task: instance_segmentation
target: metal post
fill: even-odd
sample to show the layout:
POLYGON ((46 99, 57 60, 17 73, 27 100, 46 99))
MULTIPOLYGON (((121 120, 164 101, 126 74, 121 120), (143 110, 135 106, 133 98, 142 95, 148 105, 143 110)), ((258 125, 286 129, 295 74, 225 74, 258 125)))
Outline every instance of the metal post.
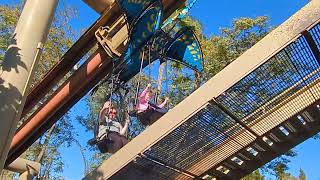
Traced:
POLYGON ((39 174, 41 165, 37 162, 31 161, 25 159, 19 158, 18 157, 15 161, 8 165, 6 169, 13 172, 20 173, 19 180, 31 180, 36 176, 39 174))
POLYGON ((23 107, 28 89, 33 76, 34 68, 38 61, 41 50, 47 36, 50 24, 51 24, 58 0, 27 0, 26 2, 10 44, 7 50, 0 72, 0 115, 1 119, 0 134, 0 171, 2 170, 4 165, 11 141, 17 126, 18 119, 20 118, 21 111, 23 107))
POLYGON ((24 173, 20 174, 19 179, 20 180, 33 180, 34 176, 33 175, 28 172, 30 171, 25 171, 24 173))
POLYGON ((10 171, 19 173, 21 174, 27 171, 32 175, 35 176, 39 174, 41 165, 40 163, 28 160, 21 158, 17 158, 17 159, 7 166, 6 169, 10 171))

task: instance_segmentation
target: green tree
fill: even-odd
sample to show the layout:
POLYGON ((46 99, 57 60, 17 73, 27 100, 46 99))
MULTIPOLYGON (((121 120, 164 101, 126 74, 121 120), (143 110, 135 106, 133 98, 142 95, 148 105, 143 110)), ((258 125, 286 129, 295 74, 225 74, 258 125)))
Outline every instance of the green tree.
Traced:
POLYGON ((299 180, 297 178, 293 176, 289 173, 282 173, 280 174, 275 177, 279 180, 299 180))
POLYGON ((300 168, 299 175, 299 180, 307 180, 305 172, 300 168))
POLYGON ((249 175, 241 179, 244 180, 264 180, 264 176, 262 176, 259 170, 257 170, 253 172, 249 175))
MULTIPOLYGON (((119 114, 119 119, 120 123, 124 124, 124 115, 129 109, 129 111, 133 110, 135 106, 134 101, 135 101, 137 82, 140 81, 140 92, 145 86, 146 88, 147 83, 151 82, 155 84, 156 80, 153 78, 149 79, 149 77, 143 73, 141 73, 129 81, 128 84, 131 90, 127 92, 123 89, 113 89, 108 81, 99 85, 95 92, 85 98, 88 108, 89 112, 86 117, 78 116, 77 119, 88 131, 92 132, 92 136, 93 138, 95 126, 97 125, 98 115, 100 110, 103 105, 107 100, 112 100, 113 105, 115 105, 118 109, 119 114), (110 99, 111 90, 113 95, 110 99)), ((104 160, 110 156, 110 154, 101 154, 95 146, 89 147, 90 151, 95 152, 91 158, 88 158, 88 171, 89 171, 97 167, 104 160)), ((141 133, 145 128, 135 117, 131 117, 131 121, 128 134, 127 136, 129 140, 135 137, 141 133)))
POLYGON ((5 52, 9 44, 10 37, 11 37, 14 31, 15 26, 18 20, 18 18, 20 14, 21 9, 21 5, 13 4, 15 5, 1 5, 0 8, 0 65, 3 60, 5 52))
POLYGON ((289 169, 288 164, 291 162, 290 159, 298 155, 297 154, 294 150, 289 150, 288 152, 283 155, 278 157, 265 165, 261 168, 261 171, 264 173, 273 175, 278 179, 283 179, 283 177, 287 178, 288 176, 292 176, 286 171, 289 169))
POLYGON ((244 18, 234 19, 231 28, 220 28, 220 35, 215 35, 202 42, 203 51, 205 60, 205 68, 207 76, 211 77, 220 71, 243 53, 250 48, 267 34, 271 29, 271 27, 268 27, 268 17, 264 16, 260 16, 256 18, 244 18))

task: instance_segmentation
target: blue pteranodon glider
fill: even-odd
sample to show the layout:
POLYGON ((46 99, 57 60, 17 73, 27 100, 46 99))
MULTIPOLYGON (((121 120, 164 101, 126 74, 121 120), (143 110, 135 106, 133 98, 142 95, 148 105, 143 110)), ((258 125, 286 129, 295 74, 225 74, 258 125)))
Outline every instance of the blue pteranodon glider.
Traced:
POLYGON ((164 56, 166 59, 173 60, 179 62, 196 71, 201 72, 202 72, 203 68, 203 57, 201 48, 200 44, 191 28, 182 28, 177 34, 174 40, 169 46, 166 51, 164 56))
POLYGON ((131 24, 130 25, 131 33, 129 37, 128 48, 126 52, 120 58, 123 62, 120 68, 115 72, 120 74, 119 75, 120 80, 124 82, 128 81, 140 71, 142 55, 142 51, 145 51, 145 59, 142 65, 144 67, 150 63, 158 59, 171 60, 181 63, 199 72, 203 71, 203 58, 200 44, 191 28, 181 26, 179 20, 185 17, 187 13, 195 2, 195 0, 174 17, 169 19, 161 26, 163 11, 161 0, 118 0, 118 3, 126 15, 128 20, 131 24), (151 53, 150 61, 147 60, 148 52, 145 48, 146 44, 153 45, 151 53), (171 28, 166 28, 173 23, 175 23, 171 28))
POLYGON ((139 17, 146 9, 150 5, 159 0, 117 0, 118 5, 119 5, 122 10, 126 15, 127 19, 129 23, 132 23, 139 18, 139 17))
MULTIPOLYGON (((186 7, 181 10, 180 13, 173 17, 166 20, 163 24, 161 28, 162 29, 160 37, 166 36, 166 39, 172 39, 166 45, 164 55, 162 55, 165 59, 177 61, 198 72, 202 72, 203 68, 203 56, 201 46, 198 40, 191 27, 182 27, 180 23, 182 19, 184 19, 192 7, 193 7, 197 0, 193 0, 193 1, 189 3, 186 7)), ((155 44, 163 44, 163 40, 161 40, 160 42, 155 44)))
POLYGON ((147 43, 154 37, 156 33, 160 28, 160 24, 162 20, 163 10, 162 4, 160 0, 157 0, 148 6, 134 22, 131 28, 131 32, 127 50, 120 59, 122 60, 124 64, 120 70, 121 72, 119 77, 121 81, 126 82, 139 72, 141 61, 141 52, 144 48, 147 43))
MULTIPOLYGON (((198 72, 203 71, 203 57, 200 44, 195 35, 190 27, 183 27, 180 22, 186 15, 193 5, 195 4, 196 0, 195 0, 187 6, 177 15, 165 21, 161 27, 163 11, 161 0, 116 0, 127 17, 130 31, 127 51, 119 58, 114 60, 116 66, 114 67, 113 74, 118 75, 120 81, 124 83, 128 81, 133 77, 140 72, 140 68, 142 60, 142 53, 144 50, 145 58, 142 65, 143 68, 147 66, 152 62, 159 59, 162 63, 165 60, 172 60, 178 62, 187 66, 198 72), (149 53, 147 48, 144 47, 148 44, 152 46, 149 58, 149 53)), ((102 83, 108 80, 108 76, 106 79, 97 84, 92 92, 93 94, 102 83)))

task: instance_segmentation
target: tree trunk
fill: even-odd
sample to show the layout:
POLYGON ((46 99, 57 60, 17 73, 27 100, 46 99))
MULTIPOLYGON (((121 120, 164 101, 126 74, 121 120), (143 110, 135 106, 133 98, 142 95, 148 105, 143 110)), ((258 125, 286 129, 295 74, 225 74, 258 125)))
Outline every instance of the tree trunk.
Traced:
POLYGON ((74 139, 75 144, 79 147, 81 155, 82 155, 84 166, 84 177, 88 172, 89 174, 88 170, 89 172, 87 165, 87 161, 84 154, 84 150, 78 140, 74 139))
POLYGON ((163 73, 167 62, 164 62, 160 64, 159 69, 157 84, 157 93, 155 97, 155 103, 157 104, 160 99, 160 96, 162 89, 163 73))
POLYGON ((52 133, 55 127, 55 123, 49 130, 45 137, 45 140, 43 144, 41 144, 42 147, 40 152, 35 161, 40 163, 41 164, 43 158, 48 146, 51 136, 52 133))
POLYGON ((43 177, 44 180, 49 180, 49 175, 51 167, 53 162, 51 158, 49 162, 49 163, 44 173, 45 173, 43 177))
POLYGON ((201 85, 201 76, 198 72, 194 71, 195 77, 195 90, 199 88, 201 85))

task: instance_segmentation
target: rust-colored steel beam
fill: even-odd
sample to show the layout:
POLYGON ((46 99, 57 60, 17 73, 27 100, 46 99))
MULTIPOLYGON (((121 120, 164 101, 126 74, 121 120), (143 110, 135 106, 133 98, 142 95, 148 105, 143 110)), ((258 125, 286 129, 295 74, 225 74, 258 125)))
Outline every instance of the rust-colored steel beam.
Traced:
POLYGON ((74 45, 64 54, 60 60, 44 77, 32 90, 29 94, 26 101, 21 117, 23 117, 43 98, 48 92, 61 78, 65 76, 68 71, 93 47, 96 43, 95 35, 95 31, 101 26, 105 25, 108 21, 112 22, 115 17, 119 16, 120 12, 117 6, 111 6, 107 12, 101 16, 84 34, 80 39, 76 41, 74 45))
POLYGON ((106 56, 105 52, 100 49, 92 55, 87 62, 87 63, 82 66, 59 88, 52 97, 29 118, 27 122, 22 128, 18 130, 11 143, 10 150, 6 164, 10 164, 14 160, 22 153, 43 133, 52 125, 78 100, 99 81, 102 77, 111 72, 112 67, 110 58, 106 56))
MULTIPOLYGON (((32 90, 27 97, 25 105, 22 113, 21 118, 25 116, 49 91, 61 78, 65 76, 65 75, 92 47, 96 44, 95 31, 101 26, 112 24, 121 13, 118 6, 115 3, 109 7, 101 16, 82 36, 63 56, 60 60, 44 77, 32 90)), ((165 18, 169 17, 176 9, 184 5, 185 0, 178 0, 180 1, 172 0, 163 0, 163 4, 165 12, 165 18)))

